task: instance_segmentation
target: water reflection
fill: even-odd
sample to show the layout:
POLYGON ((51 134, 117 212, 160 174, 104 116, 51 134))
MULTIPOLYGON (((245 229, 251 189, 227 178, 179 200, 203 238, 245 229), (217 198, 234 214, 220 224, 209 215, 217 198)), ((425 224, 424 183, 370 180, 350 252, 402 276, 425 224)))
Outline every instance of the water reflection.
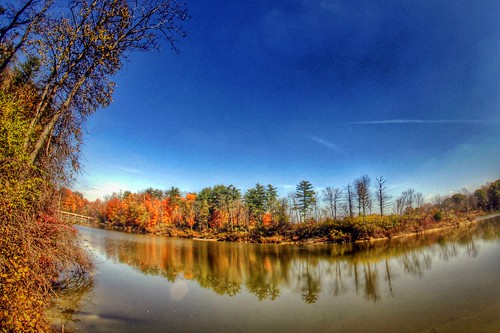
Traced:
POLYGON ((126 264, 145 274, 161 276, 174 283, 171 292, 171 299, 182 299, 187 292, 186 281, 195 281, 200 286, 211 290, 218 295, 236 296, 246 290, 260 301, 279 299, 283 289, 292 290, 304 303, 313 304, 326 295, 341 296, 348 292, 353 292, 369 302, 380 302, 385 299, 397 299, 397 290, 394 283, 403 275, 423 277, 437 261, 448 261, 460 255, 476 257, 480 250, 476 240, 500 240, 499 218, 486 222, 475 224, 467 228, 449 230, 406 238, 401 238, 377 242, 327 246, 268 245, 252 244, 239 244, 171 239, 152 236, 136 235, 85 228, 81 228, 82 233, 92 247, 112 261, 126 264))

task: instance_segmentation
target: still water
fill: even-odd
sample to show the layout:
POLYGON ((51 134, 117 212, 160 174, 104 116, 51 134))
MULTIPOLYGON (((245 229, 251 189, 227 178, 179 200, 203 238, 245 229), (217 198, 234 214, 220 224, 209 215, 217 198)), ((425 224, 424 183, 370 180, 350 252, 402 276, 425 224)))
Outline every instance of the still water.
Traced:
POLYGON ((53 323, 59 329, 63 323, 66 331, 91 332, 500 332, 500 218, 496 217, 464 228, 387 241, 344 245, 317 245, 311 246, 226 243, 167 238, 148 235, 137 235, 79 226, 78 230, 95 257, 97 272, 92 282, 84 283, 78 290, 62 295, 52 308, 60 313, 53 323))

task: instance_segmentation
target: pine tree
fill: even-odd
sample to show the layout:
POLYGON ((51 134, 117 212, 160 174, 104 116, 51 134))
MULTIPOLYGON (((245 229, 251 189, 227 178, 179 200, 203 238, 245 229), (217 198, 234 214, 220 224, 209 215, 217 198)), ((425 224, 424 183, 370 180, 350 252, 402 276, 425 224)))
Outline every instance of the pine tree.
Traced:
POLYGON ((315 192, 313 186, 309 181, 303 180, 297 185, 296 190, 296 195, 298 203, 297 204, 297 208, 301 214, 303 222, 305 221, 308 213, 313 208, 316 201, 315 192))

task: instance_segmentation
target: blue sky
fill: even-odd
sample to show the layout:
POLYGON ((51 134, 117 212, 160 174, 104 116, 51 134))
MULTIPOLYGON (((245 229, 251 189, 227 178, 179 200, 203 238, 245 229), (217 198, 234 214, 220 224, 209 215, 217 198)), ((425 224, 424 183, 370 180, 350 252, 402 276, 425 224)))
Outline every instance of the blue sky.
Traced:
POLYGON ((172 53, 167 45, 162 52, 133 53, 116 79, 118 85, 112 105, 89 118, 83 153, 84 169, 73 187, 92 199, 120 190, 138 191, 150 187, 165 189, 175 186, 184 191, 195 191, 218 184, 233 184, 244 191, 259 183, 276 185, 283 196, 294 189, 299 180, 307 179, 319 190, 327 186, 343 187, 365 173, 374 178, 383 175, 392 194, 396 195, 410 187, 427 195, 444 194, 466 187, 473 189, 500 176, 500 2, 495 0, 479 1, 327 1, 212 1, 192 0, 186 2, 192 18, 184 24, 189 36, 179 41, 180 54, 172 53))

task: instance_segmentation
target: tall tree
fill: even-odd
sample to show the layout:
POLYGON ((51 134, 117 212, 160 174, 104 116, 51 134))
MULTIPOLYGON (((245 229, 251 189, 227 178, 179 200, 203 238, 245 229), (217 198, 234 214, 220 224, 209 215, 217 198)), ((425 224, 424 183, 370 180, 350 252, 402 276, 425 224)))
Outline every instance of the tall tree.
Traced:
POLYGON ((420 192, 416 192, 414 196, 415 200, 415 204, 417 208, 423 206, 424 202, 425 202, 423 194, 420 192))
POLYGON ((385 179, 381 176, 382 177, 376 178, 375 190, 376 188, 375 195, 379 209, 380 215, 382 216, 384 215, 384 211, 390 204, 390 200, 392 197, 388 194, 387 193, 387 188, 385 184, 387 180, 385 179))
POLYGON ((244 196, 244 199, 251 219, 256 219, 259 223, 262 222, 262 216, 266 210, 266 189, 262 184, 257 183, 255 187, 247 190, 244 196))
POLYGON ((349 215, 350 218, 353 218, 354 214, 354 209, 353 211, 354 203, 354 191, 353 187, 351 183, 349 183, 346 188, 346 202, 347 208, 349 215))
POLYGON ((289 214, 292 218, 292 221, 296 223, 301 221, 300 220, 300 215, 298 205, 298 199, 295 192, 292 191, 288 193, 287 198, 288 202, 289 214))
MULTIPOLYGON (((415 193, 415 189, 410 188, 409 189, 401 193, 401 194, 396 200, 395 205, 395 209, 398 214, 402 215, 406 210, 411 209, 412 209, 416 199, 415 193)), ((438 198, 437 195, 436 198, 438 198)))
POLYGON ((333 187, 326 187, 323 191, 323 200, 328 206, 330 214, 330 217, 334 220, 338 219, 337 218, 337 211, 339 202, 342 197, 343 192, 341 189, 333 187))
POLYGON ((366 210, 370 208, 371 200, 371 194, 369 189, 371 181, 370 176, 364 175, 354 181, 354 185, 356 192, 356 196, 358 203, 358 214, 362 215, 364 219, 366 214, 366 210))
POLYGON ((305 221, 312 208, 313 208, 316 201, 316 194, 314 190, 313 185, 309 181, 303 180, 297 185, 295 195, 297 198, 297 208, 301 214, 303 222, 305 221))
POLYGON ((274 215, 277 208, 278 202, 278 197, 277 188, 270 184, 268 184, 266 188, 266 211, 274 215))

